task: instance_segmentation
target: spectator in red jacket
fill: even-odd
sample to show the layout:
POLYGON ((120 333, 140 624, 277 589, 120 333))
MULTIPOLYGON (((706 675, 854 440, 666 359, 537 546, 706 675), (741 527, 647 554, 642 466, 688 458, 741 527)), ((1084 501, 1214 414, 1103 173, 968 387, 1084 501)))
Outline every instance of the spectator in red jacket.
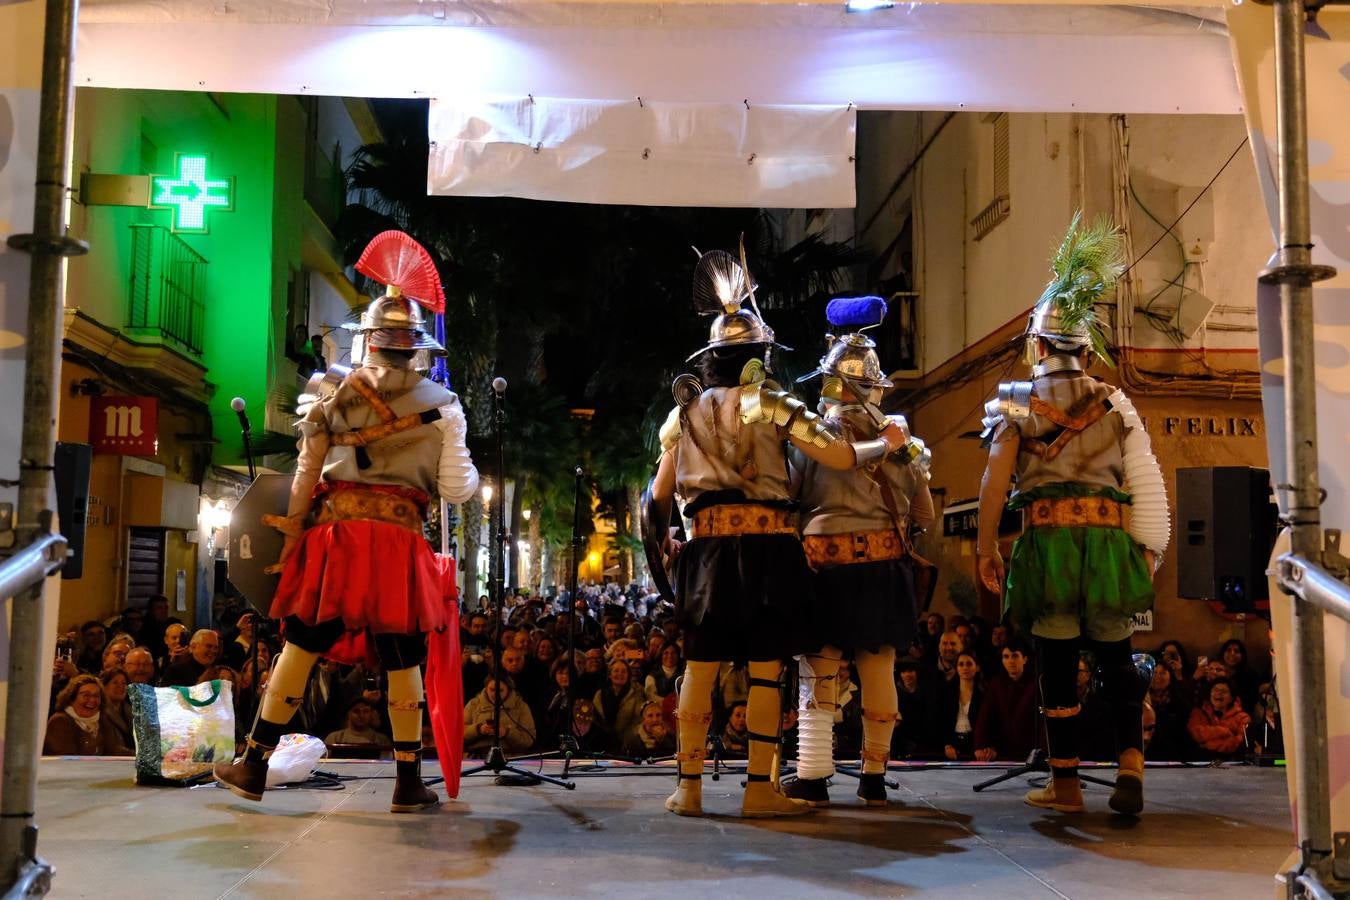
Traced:
POLYGON ((975 758, 982 761, 1001 760, 1025 760, 1038 745, 1039 725, 1036 680, 1028 665, 1029 652, 1021 639, 1013 638, 1003 647, 1001 653, 1002 671, 988 683, 985 696, 976 725, 974 738, 975 758))
POLYGON ((1250 716, 1242 710, 1240 701, 1236 698, 1231 681, 1225 677, 1210 682, 1208 697, 1204 703, 1192 711, 1188 724, 1188 730, 1203 754, 1213 759, 1231 759, 1240 757, 1246 746, 1246 733, 1251 721, 1250 716))

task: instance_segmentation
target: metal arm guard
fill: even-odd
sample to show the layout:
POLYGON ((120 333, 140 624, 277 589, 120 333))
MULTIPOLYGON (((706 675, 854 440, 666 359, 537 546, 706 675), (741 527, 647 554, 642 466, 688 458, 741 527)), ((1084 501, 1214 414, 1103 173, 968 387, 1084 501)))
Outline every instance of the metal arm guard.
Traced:
POLYGON ((1030 402, 1034 386, 1032 382, 1006 382, 999 385, 996 397, 985 404, 981 435, 982 445, 987 446, 996 434, 999 425, 1004 422, 1014 423, 1026 419, 1030 414, 1030 402))
POLYGON ((752 386, 747 384, 742 392, 740 404, 741 421, 745 424, 768 422, 785 431, 790 436, 824 449, 842 439, 828 428, 821 417, 807 409, 806 405, 790 393, 782 390, 772 381, 764 381, 752 386))
POLYGON ((1121 390, 1117 389, 1109 398, 1112 409, 1120 414, 1129 432, 1125 438, 1123 450, 1124 468, 1124 488, 1132 497, 1132 513, 1128 531, 1134 540, 1155 553, 1155 564, 1160 561, 1169 541, 1171 530, 1166 491, 1159 465, 1151 450, 1151 441, 1131 401, 1121 390))

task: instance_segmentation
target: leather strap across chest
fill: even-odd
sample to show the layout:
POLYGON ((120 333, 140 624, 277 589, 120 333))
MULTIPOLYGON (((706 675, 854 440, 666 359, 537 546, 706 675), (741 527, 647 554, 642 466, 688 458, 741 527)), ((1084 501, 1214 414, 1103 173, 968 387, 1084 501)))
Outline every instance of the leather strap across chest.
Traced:
POLYGON ((1049 432, 1042 438, 1023 438, 1020 449, 1048 460, 1054 460, 1071 441, 1080 435, 1089 427, 1104 417, 1113 408, 1108 400, 1093 401, 1080 413, 1067 412, 1034 395, 1030 398, 1030 409, 1032 413, 1040 415, 1059 426, 1057 430, 1049 432), (1043 438, 1054 436, 1049 442, 1043 438))
POLYGON ((331 435, 331 443, 336 446, 364 446, 395 434, 438 421, 441 417, 441 411, 435 408, 398 417, 391 408, 370 385, 360 378, 358 370, 348 375, 344 382, 367 401, 381 420, 379 424, 344 432, 338 432, 331 435))

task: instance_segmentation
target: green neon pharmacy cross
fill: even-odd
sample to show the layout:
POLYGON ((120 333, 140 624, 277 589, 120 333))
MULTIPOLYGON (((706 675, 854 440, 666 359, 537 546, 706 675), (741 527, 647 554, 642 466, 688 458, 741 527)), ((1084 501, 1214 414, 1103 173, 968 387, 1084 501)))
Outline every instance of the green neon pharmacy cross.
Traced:
POLYGON ((234 178, 209 178, 207 174, 208 157, 204 154, 176 154, 177 176, 151 176, 151 208, 171 210, 171 231, 178 233, 208 233, 207 209, 230 211, 234 207, 234 178))

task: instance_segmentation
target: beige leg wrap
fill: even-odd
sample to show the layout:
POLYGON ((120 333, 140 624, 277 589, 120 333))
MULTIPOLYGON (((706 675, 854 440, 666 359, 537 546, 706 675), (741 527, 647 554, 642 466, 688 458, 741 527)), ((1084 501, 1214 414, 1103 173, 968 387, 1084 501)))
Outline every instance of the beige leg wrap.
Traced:
POLYGON ((859 649, 856 654, 855 665, 858 671, 861 691, 865 706, 863 713, 863 760, 862 771, 866 774, 884 773, 889 756, 891 740, 898 714, 898 696, 894 678, 895 648, 885 647, 880 652, 874 653, 859 649))
POLYGON ((271 673, 264 696, 260 714, 264 721, 283 725, 289 722, 303 699, 309 675, 320 654, 305 650, 293 644, 287 644, 280 655, 271 673))
POLYGON ((749 735, 747 774, 755 781, 755 776, 769 776, 773 768, 773 761, 778 748, 777 737, 780 733, 782 712, 781 691, 776 687, 766 686, 771 682, 776 684, 781 675, 782 665, 779 661, 767 662, 750 662, 748 668, 750 684, 747 706, 747 727, 749 735), (762 738, 772 738, 772 742, 756 738, 757 734, 762 738))
POLYGON ((678 750, 679 768, 682 775, 701 776, 706 756, 707 739, 712 710, 712 695, 719 667, 717 662, 688 661, 682 679, 676 716, 678 724, 678 750))
POLYGON ((388 672, 388 705, 393 741, 398 742, 421 742, 422 702, 424 694, 420 667, 413 667, 388 672))

